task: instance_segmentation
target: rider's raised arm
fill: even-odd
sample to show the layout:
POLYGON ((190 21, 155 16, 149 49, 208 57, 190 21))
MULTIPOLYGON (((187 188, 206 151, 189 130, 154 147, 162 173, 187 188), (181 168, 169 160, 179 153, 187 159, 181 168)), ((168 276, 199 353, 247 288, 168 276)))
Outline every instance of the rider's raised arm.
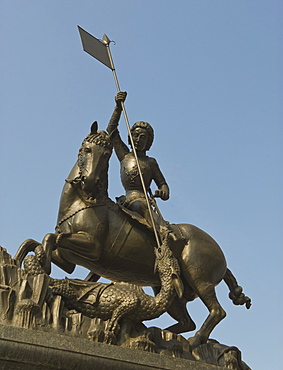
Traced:
POLYGON ((107 131, 109 134, 114 147, 114 149, 119 160, 122 161, 126 154, 129 153, 129 149, 125 143, 123 142, 121 138, 118 130, 118 126, 122 110, 122 106, 121 104, 122 100, 124 102, 126 98, 127 93, 125 92, 118 92, 115 97, 116 105, 114 109, 113 113, 107 127, 107 131))
POLYGON ((164 176, 161 171, 156 160, 153 158, 151 158, 151 167, 153 175, 153 178, 152 178, 156 184, 158 188, 155 193, 154 195, 155 197, 159 197, 163 200, 168 200, 169 198, 169 187, 166 181, 164 176))

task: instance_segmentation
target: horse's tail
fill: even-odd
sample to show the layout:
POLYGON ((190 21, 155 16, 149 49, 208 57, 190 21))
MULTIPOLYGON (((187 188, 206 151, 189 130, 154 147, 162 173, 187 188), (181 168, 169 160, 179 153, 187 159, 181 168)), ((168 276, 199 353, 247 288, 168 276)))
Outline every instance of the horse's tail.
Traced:
POLYGON ((233 302, 236 305, 243 305, 245 304, 248 310, 251 306, 251 299, 245 295, 242 291, 243 291, 242 287, 238 285, 236 278, 234 276, 231 271, 227 268, 224 278, 225 283, 226 283, 230 290, 229 297, 233 302))

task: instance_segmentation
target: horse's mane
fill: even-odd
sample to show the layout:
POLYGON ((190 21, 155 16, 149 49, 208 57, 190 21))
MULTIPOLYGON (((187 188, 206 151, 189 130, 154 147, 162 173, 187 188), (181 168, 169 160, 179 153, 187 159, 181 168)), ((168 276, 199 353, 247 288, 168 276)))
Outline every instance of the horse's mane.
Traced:
POLYGON ((113 146, 108 135, 105 131, 98 131, 95 133, 91 133, 86 136, 82 143, 82 147, 86 142, 92 143, 105 147, 110 147, 112 150, 113 146))
MULTIPOLYGON (((105 131, 96 131, 92 132, 86 136, 81 145, 78 155, 78 162, 79 172, 77 177, 70 182, 73 184, 79 184, 82 179, 82 164, 81 160, 83 156, 83 149, 86 144, 89 143, 103 147, 112 151, 113 146, 109 136, 105 131)), ((104 175, 100 179, 100 183, 96 185, 99 190, 100 189, 101 193, 108 197, 108 174, 109 162, 105 162, 104 175)))

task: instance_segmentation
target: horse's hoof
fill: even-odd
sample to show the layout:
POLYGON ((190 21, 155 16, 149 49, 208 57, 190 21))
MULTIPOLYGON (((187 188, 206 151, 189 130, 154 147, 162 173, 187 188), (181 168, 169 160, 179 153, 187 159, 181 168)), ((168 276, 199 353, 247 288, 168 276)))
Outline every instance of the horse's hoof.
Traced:
POLYGON ((171 331, 173 333, 179 334, 185 332, 192 331, 196 329, 196 325, 195 324, 192 320, 189 320, 185 322, 180 322, 164 329, 165 330, 171 331))
POLYGON ((188 341, 191 348, 191 350, 192 350, 199 346, 200 345, 205 343, 205 342, 200 336, 196 334, 195 336, 187 339, 187 341, 188 341))

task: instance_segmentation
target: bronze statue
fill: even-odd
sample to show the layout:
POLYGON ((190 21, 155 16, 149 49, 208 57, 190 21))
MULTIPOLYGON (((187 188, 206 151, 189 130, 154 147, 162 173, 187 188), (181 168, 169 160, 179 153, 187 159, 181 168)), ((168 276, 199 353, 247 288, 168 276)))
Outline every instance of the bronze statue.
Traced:
MULTIPOLYGON (((133 153, 121 139, 118 129, 118 125, 122 109, 121 102, 125 102, 126 92, 118 92, 115 98, 116 106, 113 113, 107 128, 109 135, 117 156, 121 164, 120 171, 122 183, 126 193, 123 205, 131 210, 136 212, 143 216, 150 226, 149 208, 148 209, 137 166, 135 157, 133 153)), ((169 200, 169 187, 155 159, 150 157, 146 156, 146 151, 150 150, 154 137, 154 131, 150 124, 142 121, 135 123, 131 129, 131 133, 135 147, 145 185, 147 192, 153 179, 158 188, 153 196, 159 197, 163 200, 169 200)), ((132 141, 128 140, 130 146, 132 141)))
MULTIPOLYGON (((151 231, 123 212, 118 205, 108 198, 108 165, 112 150, 112 143, 106 132, 97 130, 96 121, 91 128, 91 132, 84 140, 79 151, 78 158, 66 181, 61 198, 56 233, 50 233, 45 236, 42 243, 46 256, 43 268, 49 275, 52 262, 71 274, 77 264, 85 267, 98 276, 102 276, 111 280, 129 282, 144 286, 160 287, 160 281, 158 273, 154 272, 154 247, 156 243, 151 231)), ((176 297, 167 311, 178 323, 168 328, 173 332, 178 333, 194 330, 195 326, 186 309, 186 303, 199 296, 210 312, 202 326, 190 341, 193 347, 206 342, 212 330, 226 316, 225 312, 217 300, 214 287, 223 279, 230 289, 230 297, 235 304, 245 304, 248 309, 251 304, 250 299, 244 295, 236 280, 226 265, 225 257, 215 240, 199 228, 188 224, 171 225, 170 227, 182 242, 177 241, 172 244, 172 250, 180 265, 182 278, 184 286, 184 293, 181 299, 176 297)), ((30 239, 21 245, 15 257, 20 263, 29 251, 34 250, 40 243, 30 239)))

